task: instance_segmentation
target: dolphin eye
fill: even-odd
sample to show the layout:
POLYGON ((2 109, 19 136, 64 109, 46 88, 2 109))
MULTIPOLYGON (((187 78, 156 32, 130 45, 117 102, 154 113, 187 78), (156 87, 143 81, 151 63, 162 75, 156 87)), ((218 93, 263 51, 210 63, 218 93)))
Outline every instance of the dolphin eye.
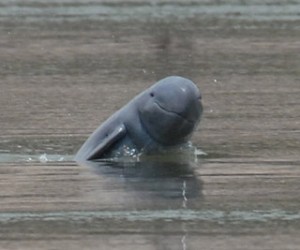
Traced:
POLYGON ((152 91, 150 94, 151 97, 154 97, 154 93, 152 91))

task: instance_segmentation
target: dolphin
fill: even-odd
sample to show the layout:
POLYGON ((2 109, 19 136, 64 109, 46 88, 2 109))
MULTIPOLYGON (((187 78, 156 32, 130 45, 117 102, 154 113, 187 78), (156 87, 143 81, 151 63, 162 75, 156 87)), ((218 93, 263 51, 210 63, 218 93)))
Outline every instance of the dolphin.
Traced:
POLYGON ((159 81, 138 95, 110 117, 95 130, 80 148, 75 157, 76 162, 80 162, 108 158, 112 158, 127 155, 135 155, 141 152, 150 152, 187 143, 199 122, 203 110, 201 101, 202 97, 198 88, 191 80, 178 76, 169 76, 159 81))

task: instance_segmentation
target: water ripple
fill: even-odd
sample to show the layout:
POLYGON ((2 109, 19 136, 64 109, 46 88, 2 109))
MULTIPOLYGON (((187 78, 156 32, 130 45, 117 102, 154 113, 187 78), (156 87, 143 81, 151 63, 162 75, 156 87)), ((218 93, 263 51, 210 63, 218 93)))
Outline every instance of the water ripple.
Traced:
POLYGON ((22 213, 0 213, 0 222, 7 223, 17 221, 78 221, 103 220, 107 219, 112 220, 143 221, 154 221, 158 220, 171 221, 204 221, 217 222, 230 221, 232 222, 237 221, 241 222, 245 221, 260 222, 275 221, 273 220, 285 221, 300 220, 300 212, 289 212, 277 209, 267 210, 243 211, 233 211, 229 212, 218 210, 200 210, 180 209, 178 210, 158 210, 154 211, 150 210, 132 211, 81 211, 57 212, 35 213, 26 212, 22 213))
POLYGON ((185 18, 192 18, 199 15, 204 16, 210 15, 211 16, 235 19, 258 20, 299 20, 299 3, 265 5, 258 2, 249 4, 228 3, 212 4, 190 3, 184 4, 172 3, 158 4, 160 3, 152 4, 147 3, 111 5, 103 3, 90 3, 70 4, 64 3, 58 4, 52 1, 48 1, 48 4, 42 4, 39 0, 27 5, 22 2, 15 1, 14 4, 6 4, 0 7, 0 19, 4 19, 14 17, 25 18, 32 21, 49 20, 56 21, 59 19, 66 20, 76 20, 84 18, 99 20, 110 20, 121 21, 135 19, 135 20, 156 19, 168 17, 185 18))

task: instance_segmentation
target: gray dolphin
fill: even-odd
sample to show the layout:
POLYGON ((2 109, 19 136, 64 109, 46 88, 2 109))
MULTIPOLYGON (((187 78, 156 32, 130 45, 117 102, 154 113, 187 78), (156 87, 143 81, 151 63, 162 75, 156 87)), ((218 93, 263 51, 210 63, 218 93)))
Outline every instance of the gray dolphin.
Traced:
POLYGON ((187 142, 198 123, 199 123, 202 112, 201 95, 199 89, 192 81, 182 77, 176 76, 170 76, 159 81, 138 95, 123 107, 116 112, 97 128, 81 147, 75 156, 75 160, 79 162, 121 156, 127 153, 151 152, 159 149, 183 144, 187 142))

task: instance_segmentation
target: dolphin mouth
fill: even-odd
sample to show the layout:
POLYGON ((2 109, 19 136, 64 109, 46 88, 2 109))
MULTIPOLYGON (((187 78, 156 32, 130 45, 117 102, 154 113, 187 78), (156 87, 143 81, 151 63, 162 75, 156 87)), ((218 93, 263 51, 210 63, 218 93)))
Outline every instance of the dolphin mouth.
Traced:
POLYGON ((190 120, 179 113, 176 113, 178 112, 168 110, 159 104, 158 102, 154 102, 154 104, 156 104, 159 108, 165 112, 170 114, 175 115, 180 118, 187 122, 192 124, 196 122, 192 120, 190 120))

